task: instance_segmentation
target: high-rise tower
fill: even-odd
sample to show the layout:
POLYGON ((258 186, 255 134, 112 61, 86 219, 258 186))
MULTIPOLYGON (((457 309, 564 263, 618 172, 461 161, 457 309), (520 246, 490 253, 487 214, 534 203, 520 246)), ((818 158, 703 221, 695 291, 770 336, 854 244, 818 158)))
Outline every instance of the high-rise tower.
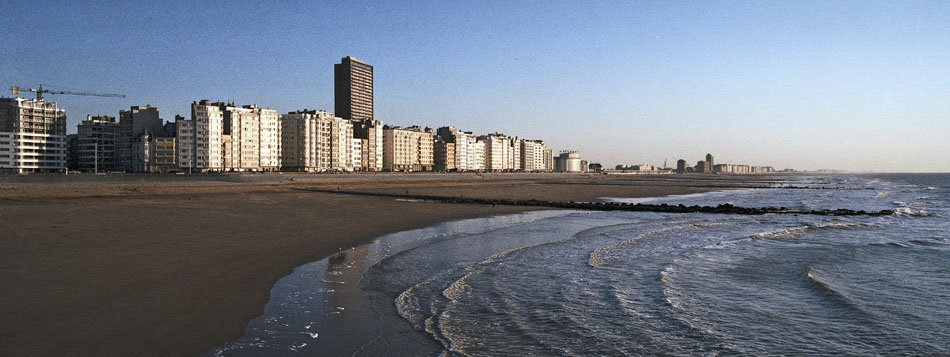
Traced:
POLYGON ((347 119, 365 119, 374 118, 373 108, 374 104, 373 95, 373 67, 350 56, 342 58, 341 63, 334 65, 335 85, 335 112, 336 116, 347 119))

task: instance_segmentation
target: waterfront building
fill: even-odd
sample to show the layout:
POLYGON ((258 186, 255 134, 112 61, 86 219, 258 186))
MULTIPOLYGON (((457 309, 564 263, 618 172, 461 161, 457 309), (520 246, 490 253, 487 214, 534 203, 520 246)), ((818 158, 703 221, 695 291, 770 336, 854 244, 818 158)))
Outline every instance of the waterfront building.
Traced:
POLYGON ((354 138, 362 139, 361 152, 361 159, 360 164, 355 167, 363 171, 381 171, 383 168, 383 126, 381 122, 373 119, 358 119, 353 121, 353 132, 354 138))
POLYGON ((542 171, 549 171, 546 166, 546 157, 551 154, 549 149, 545 146, 541 140, 521 140, 521 148, 522 170, 531 172, 542 171))
POLYGON ((280 129, 278 116, 276 110, 257 107, 256 105, 249 105, 238 107, 232 104, 215 103, 213 104, 219 106, 223 115, 222 138, 222 157, 224 170, 235 171, 277 171, 280 167, 280 129))
POLYGON ((133 155, 133 151, 141 152, 141 148, 134 149, 132 145, 141 145, 148 141, 141 137, 146 134, 150 135, 154 135, 163 129, 163 121, 159 116, 159 109, 150 105, 145 106, 133 106, 128 110, 120 110, 119 115, 118 163, 117 169, 123 171, 131 171, 142 172, 135 169, 146 166, 141 155, 133 155))
POLYGON ((87 119, 79 123, 77 127, 77 134, 71 135, 74 139, 68 154, 72 157, 73 164, 69 168, 86 172, 107 172, 119 169, 118 160, 118 144, 120 127, 115 117, 105 116, 95 116, 87 115, 87 119))
POLYGON ((335 116, 330 118, 330 165, 328 169, 342 171, 354 171, 353 146, 353 121, 335 116))
POLYGON ((44 172, 62 172, 66 170, 66 114, 64 109, 58 107, 56 103, 38 99, 16 98, 0 98, 0 171, 7 171, 19 173, 44 172))
POLYGON ((486 146, 484 141, 478 141, 477 139, 474 145, 474 150, 473 155, 471 161, 471 165, 474 171, 482 171, 486 170, 485 164, 486 160, 486 146))
POLYGON ((316 172, 330 169, 330 161, 331 119, 334 114, 323 111, 307 110, 298 111, 280 115, 280 119, 282 134, 282 170, 316 172))
POLYGON ((485 143, 485 171, 502 171, 511 170, 514 168, 513 139, 502 134, 495 133, 479 137, 478 140, 485 143))
POLYGON ((555 171, 555 159, 553 155, 553 149, 545 146, 544 148, 545 172, 551 172, 555 171))
POLYGON ((706 154, 704 168, 706 173, 713 173, 714 165, 714 159, 712 155, 708 153, 706 154))
POLYGON ((523 163, 524 159, 522 150, 523 140, 517 137, 511 138, 511 146, 509 164, 510 170, 515 171, 520 171, 524 170, 523 163))
POLYGON ((337 116, 347 119, 374 119, 373 76, 373 67, 350 56, 342 58, 341 63, 334 65, 335 109, 337 116))
POLYGON ((562 172, 582 172, 581 161, 582 161, 579 153, 575 151, 562 151, 556 159, 555 167, 555 171, 562 172))
POLYGON ((752 173, 758 173, 756 174, 767 173, 772 173, 776 171, 770 166, 752 166, 751 169, 752 173))
POLYGON ((384 126, 383 135, 384 148, 383 152, 384 156, 383 165, 385 170, 392 171, 432 171, 434 164, 434 131, 428 128, 424 130, 417 126, 407 128, 384 126))
POLYGON ((473 171, 482 170, 484 157, 484 153, 478 159, 477 137, 471 132, 465 132, 452 127, 442 127, 437 130, 438 137, 442 141, 454 144, 454 164, 450 165, 459 171, 473 171))
POLYGON ((698 161, 694 169, 694 172, 699 173, 707 173, 707 161, 698 161))
POLYGON ((199 102, 193 102, 191 108, 191 120, 186 120, 180 117, 176 120, 177 140, 177 161, 179 169, 201 171, 219 171, 224 169, 223 151, 223 139, 224 112, 220 103, 213 104, 208 100, 203 100, 199 102))
POLYGON ((589 170, 589 162, 586 160, 581 160, 580 163, 580 168, 581 172, 588 172, 589 170))
POLYGON ((677 164, 676 173, 681 174, 685 174, 687 171, 687 165, 686 160, 682 159, 678 159, 680 160, 677 160, 677 164))
POLYGON ((456 143, 438 140, 434 142, 434 170, 439 171, 457 171, 458 167, 456 165, 456 143))

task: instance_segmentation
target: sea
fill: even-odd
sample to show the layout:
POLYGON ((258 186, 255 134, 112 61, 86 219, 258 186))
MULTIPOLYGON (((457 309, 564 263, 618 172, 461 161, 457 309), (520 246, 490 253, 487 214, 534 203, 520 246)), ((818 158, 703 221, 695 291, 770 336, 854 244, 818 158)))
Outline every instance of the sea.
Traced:
POLYGON ((326 259, 304 265, 276 283, 263 315, 250 322, 243 337, 205 353, 212 356, 311 355, 460 355, 464 356, 587 355, 950 355, 950 174, 868 174, 781 177, 768 188, 734 190, 647 199, 602 198, 613 201, 709 205, 728 203, 738 206, 812 209, 895 210, 892 216, 855 216, 687 214, 550 210, 455 221, 381 237, 371 244, 344 250, 326 259))

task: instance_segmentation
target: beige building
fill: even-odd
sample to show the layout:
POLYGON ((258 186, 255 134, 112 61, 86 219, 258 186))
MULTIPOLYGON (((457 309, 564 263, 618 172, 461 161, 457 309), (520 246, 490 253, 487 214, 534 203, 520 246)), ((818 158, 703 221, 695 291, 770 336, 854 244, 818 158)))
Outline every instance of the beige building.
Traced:
POLYGON ((323 111, 303 110, 280 115, 282 135, 281 157, 282 157, 283 170, 317 172, 329 169, 330 165, 330 159, 331 119, 334 114, 323 111))
POLYGON ((383 132, 383 164, 384 170, 393 171, 432 171, 434 163, 434 131, 428 128, 424 130, 417 126, 408 128, 385 126, 383 132))
POLYGON ((63 172, 66 168, 66 115, 64 109, 57 107, 56 103, 38 99, 17 98, 0 98, 0 171, 10 171, 19 173, 42 172, 63 172))
POLYGON ((275 171, 280 169, 281 165, 280 151, 281 135, 279 120, 276 110, 258 107, 254 105, 239 107, 222 103, 215 103, 221 108, 224 115, 222 133, 224 170, 235 171, 275 171))
POLYGON ((471 161, 473 170, 478 171, 485 171, 486 169, 485 162, 486 164, 486 145, 484 141, 477 140, 474 145, 473 155, 471 161))
POLYGON ((456 156, 456 143, 438 140, 434 144, 434 170, 439 171, 458 171, 456 156))

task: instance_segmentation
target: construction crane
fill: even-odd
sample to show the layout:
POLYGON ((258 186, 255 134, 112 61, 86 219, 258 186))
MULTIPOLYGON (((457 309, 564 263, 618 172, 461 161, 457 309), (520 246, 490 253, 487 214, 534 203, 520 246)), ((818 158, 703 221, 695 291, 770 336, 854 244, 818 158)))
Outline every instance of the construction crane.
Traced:
POLYGON ((43 94, 58 94, 73 95, 88 96, 111 97, 125 98, 126 96, 122 94, 98 93, 70 91, 64 91, 44 89, 42 83, 37 90, 32 88, 28 89, 17 86, 12 86, 11 89, 13 95, 19 95, 21 91, 28 92, 32 92, 36 93, 36 99, 41 100, 43 99, 43 94))

